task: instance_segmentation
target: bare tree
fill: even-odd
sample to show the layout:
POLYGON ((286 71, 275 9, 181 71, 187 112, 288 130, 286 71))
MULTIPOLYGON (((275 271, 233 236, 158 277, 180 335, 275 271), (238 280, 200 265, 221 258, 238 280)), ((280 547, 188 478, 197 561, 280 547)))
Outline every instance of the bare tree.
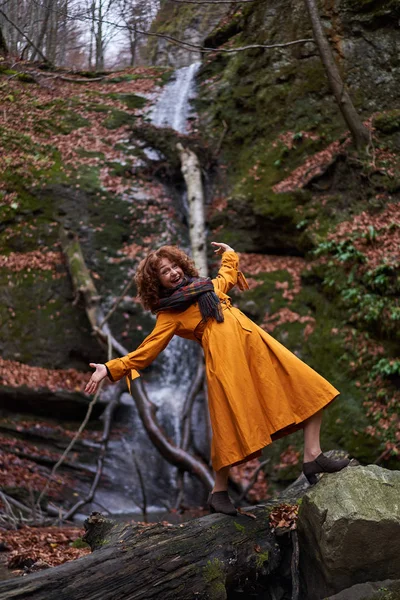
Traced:
POLYGON ((124 36, 127 42, 129 54, 129 66, 135 66, 137 59, 137 54, 141 44, 145 43, 146 39, 142 32, 147 32, 150 28, 153 21, 156 16, 158 8, 158 2, 150 2, 147 0, 117 0, 117 14, 121 22, 125 27, 124 36))
POLYGON ((5 37, 4 36, 2 27, 0 25, 0 55, 4 57, 8 55, 8 48, 5 37))
POLYGON ((43 9, 44 15, 43 13, 43 18, 41 26, 38 37, 36 41, 36 49, 35 47, 31 56, 31 60, 35 60, 38 53, 38 48, 42 49, 44 45, 44 41, 48 34, 48 30, 50 18, 54 9, 53 0, 47 0, 47 4, 44 4, 43 9))
POLYGON ((369 132, 362 122, 353 104, 349 94, 339 72, 328 40, 323 29, 318 10, 316 0, 305 0, 306 7, 310 18, 315 41, 317 45, 323 65, 324 65, 331 88, 345 121, 349 128, 357 149, 361 150, 366 148, 369 142, 370 138, 369 132))

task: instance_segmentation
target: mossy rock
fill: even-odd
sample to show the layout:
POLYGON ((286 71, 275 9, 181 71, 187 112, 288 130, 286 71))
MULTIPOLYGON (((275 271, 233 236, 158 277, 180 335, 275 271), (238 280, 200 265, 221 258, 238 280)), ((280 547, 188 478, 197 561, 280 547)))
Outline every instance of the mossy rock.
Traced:
POLYGON ((51 113, 47 119, 37 119, 34 124, 34 128, 35 132, 44 133, 51 133, 67 135, 78 128, 87 127, 91 124, 89 121, 76 112, 67 110, 58 110, 51 113))
POLYGON ((107 95, 113 99, 118 100, 124 103, 129 109, 142 108, 148 103, 147 99, 137 95, 133 93, 112 93, 107 95))
POLYGON ((36 83, 36 81, 34 77, 28 73, 19 73, 16 78, 17 78, 17 80, 22 82, 25 83, 36 83))
POLYGON ((390 134, 396 132, 400 130, 400 109, 396 109, 391 111, 386 112, 379 115, 374 119, 374 126, 380 131, 386 134, 390 134))
POLYGON ((113 108, 109 108, 108 112, 110 113, 108 117, 103 121, 103 125, 108 129, 117 129, 125 125, 129 125, 134 123, 135 119, 134 115, 130 113, 113 108))

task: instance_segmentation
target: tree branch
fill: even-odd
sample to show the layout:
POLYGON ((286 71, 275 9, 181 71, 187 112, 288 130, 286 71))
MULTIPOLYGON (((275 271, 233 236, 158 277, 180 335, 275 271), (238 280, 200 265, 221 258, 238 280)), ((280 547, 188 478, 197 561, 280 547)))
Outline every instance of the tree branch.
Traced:
POLYGON ((0 9, 0 13, 28 42, 45 62, 48 63, 50 62, 46 57, 41 51, 19 27, 19 26, 14 23, 7 15, 4 11, 0 9))
MULTIPOLYGON (((158 37, 166 40, 177 46, 188 49, 198 50, 204 53, 215 52, 217 48, 210 48, 188 42, 174 37, 159 33, 140 30, 134 27, 127 25, 122 25, 108 20, 102 19, 102 23, 119 29, 128 30, 134 32, 135 34, 142 35, 149 37, 158 37)), ((263 48, 267 49, 280 48, 302 43, 314 42, 313 38, 308 39, 301 39, 279 44, 256 44, 232 49, 218 48, 218 52, 232 53, 254 48, 263 48)), ((55 9, 50 9, 62 15, 69 20, 85 22, 86 21, 97 22, 100 20, 95 17, 89 17, 76 15, 74 16, 69 15, 66 11, 62 11, 55 9)), ((39 3, 35 0, 31 0, 36 4, 39 3)))

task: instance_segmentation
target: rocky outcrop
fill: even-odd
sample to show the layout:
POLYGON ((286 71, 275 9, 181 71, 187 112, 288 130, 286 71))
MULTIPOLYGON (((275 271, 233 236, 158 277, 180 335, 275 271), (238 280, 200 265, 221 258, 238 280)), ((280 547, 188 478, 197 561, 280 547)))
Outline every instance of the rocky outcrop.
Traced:
POLYGON ((374 465, 366 467, 360 466, 350 467, 339 473, 326 476, 309 492, 303 498, 299 519, 300 566, 307 600, 320 600, 358 584, 374 581, 394 580, 398 578, 400 571, 400 472, 386 470, 374 465))
POLYGON ((374 582, 370 582, 362 584, 357 584, 324 600, 399 600, 400 596, 400 580, 395 581, 391 580, 383 580, 385 581, 374 582))
POLYGON ((152 63, 156 65, 170 66, 176 69, 200 61, 202 54, 199 49, 191 46, 202 46, 204 40, 217 25, 230 8, 230 4, 187 4, 180 6, 167 0, 162 5, 152 26, 152 32, 174 38, 189 45, 185 47, 162 37, 151 37, 147 46, 147 53, 152 63))

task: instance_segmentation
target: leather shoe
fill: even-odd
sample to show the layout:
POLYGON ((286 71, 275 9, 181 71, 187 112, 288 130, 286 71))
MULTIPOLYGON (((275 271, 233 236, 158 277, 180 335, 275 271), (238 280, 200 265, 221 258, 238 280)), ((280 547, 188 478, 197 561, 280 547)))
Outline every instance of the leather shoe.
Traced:
POLYGON ((349 458, 338 460, 326 457, 322 452, 314 461, 310 461, 303 464, 303 472, 305 476, 311 485, 317 483, 318 479, 316 476, 317 473, 323 473, 325 472, 330 473, 337 472, 348 466, 350 461, 349 458))
POLYGON ((233 516, 237 515, 237 511, 230 499, 227 491, 220 491, 211 493, 208 498, 208 505, 211 513, 221 513, 233 516))

